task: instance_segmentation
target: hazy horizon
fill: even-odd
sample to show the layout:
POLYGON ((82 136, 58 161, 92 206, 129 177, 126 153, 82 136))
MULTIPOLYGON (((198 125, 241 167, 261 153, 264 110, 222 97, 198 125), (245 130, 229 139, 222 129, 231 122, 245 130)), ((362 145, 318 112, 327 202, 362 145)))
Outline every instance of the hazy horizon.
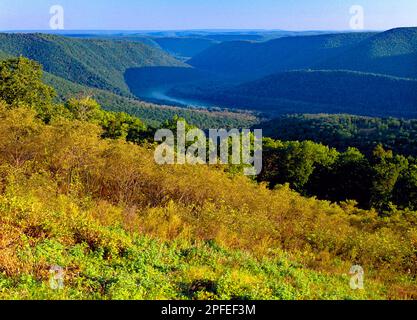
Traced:
POLYGON ((356 32, 379 31, 385 31, 398 28, 417 28, 417 24, 414 26, 398 26, 386 29, 366 29, 360 30, 340 29, 304 29, 300 30, 284 29, 263 29, 249 28, 235 29, 213 28, 208 28, 206 29, 202 28, 192 29, 194 28, 186 29, 66 29, 62 30, 40 29, 0 29, 0 32, 22 32, 20 33, 29 32, 68 33, 79 32, 83 33, 96 32, 111 33, 115 32, 138 33, 165 32, 222 32, 226 33, 241 32, 306 32, 356 32))
POLYGON ((352 15, 350 8, 355 5, 363 6, 364 13, 364 30, 373 30, 378 31, 401 27, 417 26, 417 1, 407 0, 399 0, 394 3, 390 0, 363 0, 359 1, 347 0, 339 0, 335 1, 325 0, 310 1, 306 0, 283 1, 277 0, 213 0, 209 1, 197 0, 121 0, 117 3, 105 1, 92 0, 87 3, 81 0, 37 0, 29 2, 25 0, 1 0, 0 5, 0 31, 48 31, 51 16, 50 9, 53 5, 61 5, 65 11, 65 30, 70 31, 171 31, 224 30, 307 31, 346 31, 350 29, 350 22, 352 15))

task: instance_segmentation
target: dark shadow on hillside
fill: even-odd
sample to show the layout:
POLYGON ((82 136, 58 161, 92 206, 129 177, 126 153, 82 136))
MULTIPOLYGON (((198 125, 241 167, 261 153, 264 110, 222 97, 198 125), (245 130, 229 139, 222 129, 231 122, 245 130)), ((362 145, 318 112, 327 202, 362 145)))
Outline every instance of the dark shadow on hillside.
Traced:
POLYGON ((138 98, 154 102, 162 102, 181 106, 190 104, 203 107, 209 107, 204 102, 188 100, 184 98, 177 99, 175 96, 171 96, 167 94, 172 88, 179 85, 183 86, 192 85, 210 86, 214 83, 220 83, 225 80, 216 74, 190 67, 146 67, 142 68, 131 68, 126 71, 124 75, 125 80, 131 92, 138 98))

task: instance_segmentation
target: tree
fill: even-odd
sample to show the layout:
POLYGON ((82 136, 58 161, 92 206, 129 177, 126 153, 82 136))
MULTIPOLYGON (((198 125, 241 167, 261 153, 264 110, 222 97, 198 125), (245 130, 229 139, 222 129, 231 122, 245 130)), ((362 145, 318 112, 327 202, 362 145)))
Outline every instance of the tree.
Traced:
POLYGON ((372 185, 372 169, 367 159, 360 151, 355 148, 350 148, 345 152, 339 154, 334 164, 329 167, 319 167, 311 178, 308 186, 309 194, 318 196, 319 198, 338 202, 350 200, 355 200, 363 207, 369 207, 371 197, 370 192, 372 185))
POLYGON ((86 121, 98 124, 102 122, 105 116, 103 111, 100 106, 95 100, 90 97, 87 97, 79 99, 71 98, 66 102, 65 107, 69 110, 75 120, 86 121))
POLYGON ((408 170, 405 170, 398 180, 394 190, 394 198, 395 202, 399 207, 403 209, 408 208, 412 210, 417 210, 417 163, 409 166, 408 170))
POLYGON ((372 192, 371 201, 371 205, 380 211, 384 211, 388 209, 392 203, 393 199, 393 194, 394 188, 402 172, 408 168, 408 160, 404 157, 398 155, 394 156, 392 151, 386 151, 380 144, 374 150, 372 162, 373 164, 373 173, 371 194, 372 192))
POLYGON ((308 141, 303 142, 293 141, 275 145, 274 147, 270 142, 269 147, 265 148, 264 167, 263 174, 258 178, 262 181, 266 181, 270 182, 272 187, 278 184, 290 183, 291 187, 300 192, 305 193, 305 187, 316 168, 320 166, 330 166, 335 160, 338 153, 335 149, 331 149, 325 146, 308 141))
POLYGON ((19 57, 0 62, 0 99, 7 103, 9 107, 14 108, 22 106, 27 106, 35 109, 40 116, 45 118, 49 118, 53 108, 52 103, 55 96, 55 92, 53 88, 43 83, 42 80, 43 73, 41 65, 36 62, 23 57, 19 57))
POLYGON ((104 138, 119 139, 125 139, 130 142, 139 143, 143 141, 147 137, 148 133, 146 125, 138 118, 124 113, 105 112, 103 119, 101 124, 104 131, 103 136, 104 138))

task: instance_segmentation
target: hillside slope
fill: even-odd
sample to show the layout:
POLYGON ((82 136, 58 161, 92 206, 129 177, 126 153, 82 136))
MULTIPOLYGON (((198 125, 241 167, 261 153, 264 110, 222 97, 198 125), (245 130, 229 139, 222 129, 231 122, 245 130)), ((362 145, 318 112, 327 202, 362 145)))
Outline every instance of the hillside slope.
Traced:
POLYGON ((373 74, 350 71, 292 71, 275 74, 256 81, 250 82, 227 89, 219 91, 206 92, 195 89, 193 94, 189 87, 179 88, 171 91, 176 95, 192 96, 197 99, 207 100, 223 105, 266 111, 276 114, 293 113, 347 113, 359 115, 378 116, 391 116, 413 118, 417 117, 417 80, 413 80, 373 74))
POLYGON ((162 51, 138 42, 97 40, 89 39, 78 39, 46 34, 0 34, 0 51, 15 56, 22 55, 39 62, 44 66, 45 71, 73 82, 101 89, 109 90, 119 94, 129 95, 129 90, 124 81, 124 74, 125 70, 132 67, 153 66, 183 66, 183 64, 162 51))
MULTIPOLYGON (((352 168, 376 169, 371 175, 372 193, 389 205, 389 211, 363 210, 345 196, 340 204, 301 196, 284 183, 271 188, 241 174, 229 165, 158 164, 155 160, 155 147, 140 119, 103 111, 94 100, 73 98, 65 104, 55 104, 53 90, 42 82, 42 69, 38 63, 21 57, 1 62, 0 70, 0 299, 205 299, 209 300, 340 299, 415 299, 417 295, 417 235, 416 192, 416 161, 376 148, 373 167, 368 167, 362 155, 353 149, 344 154, 319 144, 264 140, 267 164, 262 171, 273 176, 283 170, 301 182, 317 170, 322 173, 334 165, 340 174, 342 185, 358 176, 362 169, 351 175, 352 168), (349 273, 353 265, 360 265, 366 273, 364 290, 351 290, 349 273), (391 202, 394 189, 407 198, 407 209, 398 208, 391 202), (275 163, 283 164, 277 171, 275 163)), ((165 126, 174 129, 170 122, 165 126)))
POLYGON ((358 45, 348 50, 340 55, 334 57, 325 62, 318 65, 322 69, 343 69, 386 74, 403 77, 417 78, 417 28, 397 28, 381 33, 375 35, 365 40, 358 45))
MULTIPOLYGON (((80 39, 44 34, 0 34, 0 60, 21 55, 32 58, 44 65, 45 73, 44 80, 56 89, 60 101, 64 101, 70 97, 89 95, 95 98, 105 109, 113 111, 122 111, 142 118, 149 125, 157 126, 177 115, 184 118, 190 123, 202 128, 223 127, 246 127, 253 124, 258 120, 253 116, 248 114, 217 111, 212 112, 201 109, 188 109, 164 106, 143 102, 133 98, 125 81, 125 71, 131 67, 162 65, 185 66, 184 64, 171 57, 160 49, 155 49, 140 43, 133 43, 128 41, 100 40, 90 39, 91 35, 86 35, 87 39, 80 39)), ((136 77, 135 82, 140 84, 142 80, 136 77)))
POLYGON ((145 102, 135 99, 118 95, 109 91, 89 87, 74 83, 49 73, 44 73, 44 81, 55 89, 58 95, 58 101, 66 101, 70 98, 76 96, 90 96, 97 100, 102 107, 109 111, 122 112, 139 117, 148 125, 157 127, 162 123, 172 119, 176 116, 183 118, 189 123, 203 129, 216 128, 232 128, 249 127, 259 121, 254 115, 247 113, 232 112, 217 110, 210 111, 203 109, 190 109, 160 105, 145 102))
POLYGON ((1 106, 0 118, 0 299, 302 299, 408 299, 416 296, 415 217, 413 213, 395 215, 391 218, 379 218, 371 211, 360 210, 349 204, 341 206, 302 197, 285 186, 270 190, 242 176, 231 177, 214 166, 160 166, 155 163, 153 151, 121 141, 102 140, 99 128, 89 123, 62 119, 49 125, 42 124, 31 109, 8 110, 1 106), (354 262, 361 264, 367 272, 366 290, 351 290, 347 273, 354 262), (65 269, 65 289, 51 290, 48 283, 50 267, 57 265, 65 269), (16 149, 19 153, 21 162, 16 162, 16 149))
POLYGON ((344 151, 349 147, 356 147, 362 152, 368 155, 372 154, 378 144, 382 145, 387 149, 399 154, 417 157, 417 119, 408 120, 393 118, 379 118, 356 116, 341 114, 334 115, 324 114, 294 114, 292 115, 284 115, 272 120, 267 121, 255 126, 257 128, 262 127, 264 136, 286 141, 303 141, 308 140, 334 147, 340 151, 344 151))
POLYGON ((210 48, 188 61, 188 63, 197 68, 248 79, 255 79, 259 77, 278 72, 299 69, 309 68, 336 55, 340 54, 349 48, 353 47, 374 34, 370 33, 349 33, 347 34, 336 34, 313 36, 287 37, 269 41, 262 43, 253 43, 244 41, 223 43, 210 48))
POLYGON ((289 37, 278 39, 263 43, 237 42, 223 43, 210 48, 188 61, 194 67, 235 76, 246 79, 259 77, 279 72, 301 69, 315 69, 346 70, 359 71, 405 77, 417 77, 417 28, 398 28, 379 33, 353 33, 325 35, 302 37, 289 37))

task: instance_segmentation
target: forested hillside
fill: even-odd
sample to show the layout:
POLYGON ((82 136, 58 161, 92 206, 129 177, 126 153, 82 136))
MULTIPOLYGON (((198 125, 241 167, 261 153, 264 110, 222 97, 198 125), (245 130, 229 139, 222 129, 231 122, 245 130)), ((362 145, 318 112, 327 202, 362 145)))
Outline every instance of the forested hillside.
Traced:
POLYGON ((332 58, 325 62, 318 65, 319 68, 330 69, 340 69, 353 70, 398 76, 403 77, 417 78, 417 28, 398 28, 377 34, 367 39, 356 46, 339 55, 332 58))
MULTIPOLYGON (((1 62, 0 69, 0 297, 4 299, 332 299, 411 299, 417 296, 416 273, 416 212, 392 207, 389 214, 381 215, 377 210, 360 210, 352 202, 332 203, 302 196, 283 184, 271 189, 223 166, 156 165, 153 153, 154 147, 143 134, 147 129, 141 120, 125 114, 106 112, 91 98, 73 98, 63 103, 54 103, 54 90, 43 83, 40 66, 34 62, 22 58, 1 62), (353 264, 361 264, 366 271, 365 290, 351 290, 349 271, 353 264), (48 284, 50 267, 58 265, 65 269, 65 288, 53 291, 48 284)), ((390 168, 398 168, 404 164, 402 158, 379 148, 375 151, 377 179, 372 182, 377 195, 386 196, 387 180, 397 173, 390 168)), ((268 141, 268 145, 281 155, 282 147, 289 146, 289 150, 297 150, 295 142, 268 141)), ((341 158, 360 161, 360 156, 352 150, 341 158)), ((322 149, 335 153, 322 145, 308 150, 322 149)))
MULTIPOLYGON (((45 71, 45 81, 56 89, 60 102, 72 96, 85 95, 91 95, 106 109, 112 111, 121 111, 132 115, 139 116, 149 125, 157 126, 178 114, 192 124, 202 128, 223 127, 249 127, 257 121, 256 117, 251 114, 218 110, 212 111, 201 109, 188 109, 157 105, 140 101, 134 98, 128 85, 125 81, 125 73, 132 67, 159 66, 186 66, 159 49, 150 47, 141 43, 136 43, 129 40, 122 41, 118 38, 98 39, 91 39, 92 35, 85 35, 86 39, 71 38, 53 35, 39 34, 0 34, 0 60, 10 57, 22 55, 33 59, 44 65, 45 71)), ((135 80, 142 85, 148 80, 143 78, 135 80)))
POLYGON ((266 30, 252 31, 235 31, 231 30, 227 31, 204 30, 194 31, 173 31, 125 32, 97 32, 99 33, 83 32, 77 33, 65 32, 60 34, 68 37, 84 39, 118 40, 124 41, 139 42, 161 49, 170 54, 182 60, 188 60, 198 54, 212 46, 222 42, 237 41, 250 41, 261 42, 283 37, 294 36, 316 35, 329 32, 315 31, 271 31, 266 30))
MULTIPOLYGON (((121 35, 86 35, 82 38, 40 34, 0 34, 0 58, 23 55, 42 63, 48 73, 76 84, 106 91, 99 100, 108 109, 124 111, 149 118, 152 112, 137 111, 145 105, 131 98, 145 99, 153 103, 208 107, 233 108, 262 112, 270 117, 290 113, 346 113, 365 116, 414 118, 417 112, 417 87, 413 72, 417 70, 416 59, 417 28, 400 28, 378 33, 340 33, 302 36, 276 32, 270 35, 254 33, 211 34, 202 32, 194 34, 182 33, 160 33, 121 35), (283 37, 268 41, 231 41, 220 37, 242 37, 248 40, 252 37, 283 37), (186 64, 165 52, 177 55, 194 55, 186 64), (211 46, 207 41, 224 41, 211 46)), ((193 111, 187 110, 180 113, 191 115, 186 119, 193 121, 193 111)), ((60 94, 66 89, 56 88, 60 94)), ((165 120, 152 117, 152 121, 165 120)), ((202 120, 194 123, 201 126, 202 120)), ((248 124, 244 120, 241 125, 248 124)))
POLYGON ((220 127, 225 128, 232 128, 249 127, 259 122, 256 116, 250 113, 216 109, 208 110, 195 108, 191 109, 160 105, 152 104, 135 99, 118 95, 111 92, 94 88, 83 86, 45 72, 44 78, 45 82, 54 87, 57 93, 57 100, 63 102, 67 100, 71 97, 80 96, 90 96, 97 100, 106 110, 118 112, 122 112, 139 117, 147 124, 153 127, 157 127, 166 121, 170 120, 176 115, 180 116, 191 124, 203 129, 216 128, 220 127))
POLYGON ((259 77, 279 72, 300 69, 311 69, 346 70, 359 71, 405 77, 417 78, 417 58, 417 28, 400 28, 378 33, 354 33, 293 37, 287 37, 262 43, 238 42, 223 43, 208 49, 187 62, 197 68, 218 72, 222 74, 234 75, 239 78, 259 77))
MULTIPOLYGON (((417 68, 417 28, 399 28, 383 32, 339 33, 319 35, 285 37, 264 42, 236 41, 224 42, 211 47, 186 62, 195 68, 190 72, 180 73, 183 80, 179 83, 171 80, 175 78, 174 74, 165 72, 163 66, 149 77, 155 91, 162 83, 169 87, 163 93, 177 99, 200 101, 201 104, 218 105, 224 107, 257 110, 273 116, 289 113, 346 113, 365 116, 416 118, 417 106, 416 90, 417 68), (207 73, 200 79, 194 75, 207 73)), ((131 87, 136 93, 140 87, 130 78, 131 87)))
POLYGON ((198 36, 173 36, 169 33, 163 34, 157 36, 150 34, 113 34, 80 34, 75 33, 71 34, 65 34, 67 37, 83 39, 95 39, 119 41, 139 42, 165 51, 173 56, 182 60, 187 60, 211 46, 220 43, 217 41, 198 36))
POLYGON ((332 57, 339 55, 349 49, 354 47, 366 39, 372 37, 373 33, 349 33, 347 34, 337 34, 310 36, 288 37, 277 39, 262 43, 253 43, 244 41, 236 42, 226 42, 210 48, 188 61, 189 64, 197 68, 223 74, 235 76, 238 79, 246 80, 259 78, 270 74, 297 69, 303 69, 312 68, 320 63, 332 57))
POLYGON ((274 114, 284 114, 293 112, 302 113, 346 113, 373 116, 387 116, 413 118, 417 117, 417 80, 408 79, 349 71, 315 71, 309 70, 278 73, 258 80, 226 89, 205 87, 200 85, 193 86, 189 85, 175 88, 170 91, 175 96, 190 97, 219 104, 240 108, 255 109, 274 114))
POLYGON ((21 55, 37 61, 43 65, 46 71, 60 77, 73 82, 96 88, 108 90, 118 94, 129 95, 129 90, 124 80, 124 73, 128 68, 146 66, 182 66, 183 64, 159 49, 148 46, 138 42, 83 39, 74 39, 60 36, 41 34, 0 34, 0 50, 10 55, 17 56, 21 55))
POLYGON ((266 139, 263 152, 264 166, 262 173, 258 177, 258 182, 268 182, 270 188, 284 184, 289 183, 290 187, 305 196, 314 196, 322 200, 328 200, 334 202, 354 201, 360 208, 368 209, 373 208, 377 210, 381 216, 390 216, 399 209, 412 210, 417 210, 417 162, 415 158, 402 156, 385 149, 380 145, 376 146, 371 153, 366 156, 357 149, 350 147, 343 152, 339 152, 327 146, 309 141, 275 141, 266 139))
POLYGON ((340 151, 344 151, 349 147, 355 147, 368 155, 372 154, 375 147, 379 144, 394 152, 408 156, 417 156, 417 119, 408 120, 392 118, 373 118, 348 115, 310 114, 303 115, 285 115, 280 117, 254 126, 257 128, 262 127, 265 136, 281 140, 294 140, 301 141, 310 140, 337 148, 340 151))

